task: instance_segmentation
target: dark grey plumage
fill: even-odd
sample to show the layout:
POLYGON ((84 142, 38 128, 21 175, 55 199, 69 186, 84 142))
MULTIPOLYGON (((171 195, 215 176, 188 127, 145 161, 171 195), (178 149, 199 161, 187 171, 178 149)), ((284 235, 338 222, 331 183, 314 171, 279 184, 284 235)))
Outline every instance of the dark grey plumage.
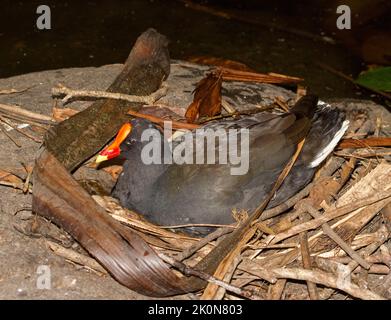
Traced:
MULTIPOLYGON (((296 163, 268 207, 274 207, 295 194, 311 181, 317 165, 330 153, 346 129, 347 124, 341 111, 322 104, 317 104, 317 98, 313 96, 304 96, 289 113, 279 114, 263 113, 235 120, 212 123, 205 128, 217 129, 248 128, 250 132, 250 160, 248 173, 241 175, 230 175, 231 165, 227 164, 179 164, 144 165, 139 154, 147 142, 140 142, 141 134, 145 129, 155 127, 150 122, 140 119, 132 119, 133 129, 130 135, 121 146, 122 154, 126 159, 123 170, 113 191, 113 196, 119 199, 122 205, 145 215, 147 219, 160 225, 195 224, 227 224, 233 222, 232 208, 251 210, 258 206, 270 191, 282 169, 295 152, 297 143, 306 135, 306 142, 296 163), (322 150, 328 151, 322 155, 322 150)), ((207 233, 211 229, 196 229, 207 233)), ((162 139, 162 147, 168 142, 162 139)), ((172 144, 180 143, 180 139, 172 144)), ((194 137, 196 133, 190 133, 194 137)))

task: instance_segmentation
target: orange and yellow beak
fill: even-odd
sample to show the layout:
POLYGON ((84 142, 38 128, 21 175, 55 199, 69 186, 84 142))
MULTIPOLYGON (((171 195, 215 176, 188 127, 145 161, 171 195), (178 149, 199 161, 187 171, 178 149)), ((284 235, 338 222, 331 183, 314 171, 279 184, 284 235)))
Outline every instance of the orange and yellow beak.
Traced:
POLYGON ((120 146, 121 144, 127 137, 130 133, 132 129, 132 127, 130 123, 125 123, 120 129, 114 141, 107 147, 100 152, 97 157, 95 162, 98 163, 114 158, 120 155, 121 149, 120 151, 120 146))

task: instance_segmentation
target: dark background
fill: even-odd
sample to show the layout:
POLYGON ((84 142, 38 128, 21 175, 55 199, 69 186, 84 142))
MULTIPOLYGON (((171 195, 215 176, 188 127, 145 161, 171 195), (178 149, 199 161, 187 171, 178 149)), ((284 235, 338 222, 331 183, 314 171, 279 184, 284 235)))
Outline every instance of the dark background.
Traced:
POLYGON ((218 13, 228 13, 236 17, 228 19, 198 10, 184 1, 143 1, 139 0, 127 1, 20 1, 2 0, 0 16, 0 78, 35 71, 70 67, 93 66, 124 62, 137 36, 149 27, 153 27, 170 38, 170 51, 172 58, 185 59, 196 56, 210 56, 240 61, 261 72, 275 72, 304 77, 308 86, 323 97, 355 97, 370 94, 357 89, 352 83, 322 68, 324 64, 353 77, 372 64, 387 65, 391 63, 391 10, 391 2, 382 0, 340 1, 258 1, 254 0, 240 1, 192 1, 218 13), (352 29, 341 31, 336 28, 336 8, 341 3, 349 5, 352 11, 352 29), (36 8, 42 4, 50 5, 52 16, 52 30, 38 30, 36 26, 36 8), (334 40, 335 44, 322 40, 327 36, 334 40))

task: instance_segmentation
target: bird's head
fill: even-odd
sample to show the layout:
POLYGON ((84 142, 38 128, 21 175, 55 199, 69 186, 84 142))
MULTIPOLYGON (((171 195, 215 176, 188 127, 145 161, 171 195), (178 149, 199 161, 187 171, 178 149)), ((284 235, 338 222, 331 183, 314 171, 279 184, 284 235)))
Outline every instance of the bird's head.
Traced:
POLYGON ((145 130, 150 129, 155 129, 156 127, 149 121, 144 119, 136 118, 137 119, 132 119, 129 123, 125 123, 120 129, 117 134, 113 142, 99 153, 96 159, 96 163, 98 163, 122 156, 124 158, 126 158, 126 153, 131 151, 132 148, 136 145, 142 146, 142 135, 145 130))

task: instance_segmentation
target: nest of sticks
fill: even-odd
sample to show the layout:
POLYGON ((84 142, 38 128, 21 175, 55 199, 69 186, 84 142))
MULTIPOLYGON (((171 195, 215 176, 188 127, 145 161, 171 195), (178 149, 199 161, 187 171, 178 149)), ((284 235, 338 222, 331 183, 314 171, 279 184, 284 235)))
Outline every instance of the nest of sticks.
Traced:
MULTIPOLYGON (((134 230, 149 243, 162 259, 180 272, 201 277, 209 282, 205 290, 198 295, 191 295, 192 299, 200 296, 206 299, 238 299, 242 298, 263 299, 339 299, 344 297, 366 299, 391 298, 391 255, 389 242, 391 226, 391 165, 387 160, 389 149, 365 145, 365 141, 372 141, 379 132, 373 122, 373 117, 366 111, 349 112, 350 124, 346 139, 341 142, 340 146, 318 171, 313 181, 292 198, 277 207, 264 211, 258 219, 252 223, 252 229, 236 248, 236 252, 220 264, 221 274, 214 276, 198 272, 195 266, 230 233, 237 228, 250 214, 245 211, 232 211, 237 222, 233 225, 221 227, 203 239, 190 237, 180 232, 181 226, 157 226, 145 220, 142 215, 121 207, 116 199, 109 196, 93 195, 94 200, 106 210, 107 214, 124 225, 134 230)), ((101 273, 107 273, 99 264, 50 242, 50 247, 56 252, 75 262, 101 273)))

